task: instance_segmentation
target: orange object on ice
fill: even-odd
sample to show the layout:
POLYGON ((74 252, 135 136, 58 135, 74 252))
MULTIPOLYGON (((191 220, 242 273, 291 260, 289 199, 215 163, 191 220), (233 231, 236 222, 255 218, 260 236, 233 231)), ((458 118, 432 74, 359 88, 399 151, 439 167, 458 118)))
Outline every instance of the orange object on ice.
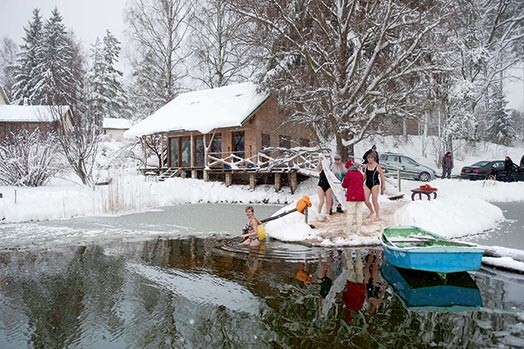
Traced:
POLYGON ((424 184, 424 185, 419 186, 420 190, 427 191, 434 191, 438 190, 437 188, 433 187, 432 186, 428 184, 424 184))
POLYGON ((297 202, 296 206, 296 210, 301 213, 304 214, 306 207, 311 207, 312 205, 312 204, 309 197, 308 196, 304 196, 297 202))

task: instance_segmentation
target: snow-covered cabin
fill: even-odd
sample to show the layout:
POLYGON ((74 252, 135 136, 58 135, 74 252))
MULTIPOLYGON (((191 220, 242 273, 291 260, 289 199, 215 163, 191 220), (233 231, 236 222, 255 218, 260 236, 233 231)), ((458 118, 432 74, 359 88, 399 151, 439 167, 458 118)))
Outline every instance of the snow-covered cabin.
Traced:
POLYGON ((118 118, 103 118, 103 130, 104 134, 110 138, 115 141, 122 141, 124 138, 124 132, 130 129, 131 125, 130 121, 128 119, 118 118))
POLYGON ((44 133, 54 132, 63 124, 66 128, 70 128, 72 124, 72 114, 69 106, 55 106, 33 105, 0 105, 0 140, 5 139, 8 134, 17 132, 23 129, 30 131, 37 129, 44 133))
MULTIPOLYGON (((310 147, 318 145, 318 139, 312 127, 291 121, 280 109, 275 98, 264 92, 259 92, 256 84, 247 82, 218 88, 185 93, 180 95, 145 119, 132 127, 124 134, 126 138, 140 137, 143 143, 147 141, 147 136, 158 135, 164 148, 165 159, 161 167, 189 170, 203 170, 209 162, 210 157, 221 159, 231 158, 233 154, 235 159, 252 159, 262 149, 268 147, 310 147), (206 145, 209 145, 209 151, 205 157, 206 145)), ((228 170, 228 165, 224 164, 223 169, 228 170)))
POLYGON ((9 100, 6 93, 5 92, 2 86, 0 86, 0 105, 6 105, 10 104, 9 100))

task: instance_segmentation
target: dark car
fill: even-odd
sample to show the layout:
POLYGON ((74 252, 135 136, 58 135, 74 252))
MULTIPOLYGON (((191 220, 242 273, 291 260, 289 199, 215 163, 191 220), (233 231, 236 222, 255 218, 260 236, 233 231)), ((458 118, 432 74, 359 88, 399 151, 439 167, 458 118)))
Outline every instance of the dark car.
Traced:
POLYGON ((470 166, 463 167, 461 171, 460 177, 464 179, 477 180, 483 180, 487 178, 494 179, 500 181, 514 180, 515 181, 524 181, 524 169, 514 164, 511 178, 508 178, 508 174, 504 167, 504 160, 497 160, 495 161, 481 161, 477 162, 470 166))

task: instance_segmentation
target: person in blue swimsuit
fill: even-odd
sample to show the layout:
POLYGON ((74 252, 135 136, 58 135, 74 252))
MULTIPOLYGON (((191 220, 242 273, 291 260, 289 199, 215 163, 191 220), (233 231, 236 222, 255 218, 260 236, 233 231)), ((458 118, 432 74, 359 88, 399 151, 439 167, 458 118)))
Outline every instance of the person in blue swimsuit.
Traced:
POLYGON ((364 184, 365 200, 366 205, 370 211, 368 218, 372 218, 375 213, 375 220, 380 220, 380 210, 378 202, 379 189, 380 187, 380 193, 384 195, 385 187, 385 179, 384 172, 381 166, 377 163, 376 159, 377 155, 375 152, 371 152, 367 157, 368 162, 365 166, 365 180, 364 184), (372 204, 371 206, 370 199, 370 195, 372 198, 372 204))
POLYGON ((245 210, 248 220, 246 224, 243 229, 244 233, 242 236, 246 238, 242 244, 242 245, 252 247, 257 247, 261 244, 258 235, 258 227, 261 223, 254 215, 254 208, 251 206, 246 206, 245 210))

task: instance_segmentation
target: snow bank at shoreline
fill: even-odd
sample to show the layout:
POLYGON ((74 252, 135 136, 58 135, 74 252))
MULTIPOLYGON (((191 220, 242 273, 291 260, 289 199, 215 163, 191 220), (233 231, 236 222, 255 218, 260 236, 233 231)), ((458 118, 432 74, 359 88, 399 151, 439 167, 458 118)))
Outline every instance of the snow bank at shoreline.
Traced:
POLYGON ((315 180, 311 179, 300 184, 295 194, 289 193, 289 188, 285 187, 280 193, 275 192, 273 186, 259 186, 254 190, 250 190, 248 186, 236 186, 226 187, 222 182, 205 182, 200 180, 176 178, 169 179, 164 182, 148 182, 141 176, 123 176, 113 179, 112 185, 96 187, 95 190, 77 185, 48 186, 33 188, 0 187, 0 193, 4 194, 0 202, 0 221, 7 222, 17 222, 73 218, 73 217, 138 212, 157 207, 189 203, 255 203, 284 204, 298 200, 304 193, 315 192, 315 180))
POLYGON ((501 209, 485 201, 474 198, 466 198, 458 196, 448 196, 436 200, 424 201, 423 200, 410 202, 395 212, 394 219, 394 225, 412 225, 420 227, 446 237, 458 237, 471 234, 475 234, 495 227, 498 223, 504 219, 503 213, 501 209))

